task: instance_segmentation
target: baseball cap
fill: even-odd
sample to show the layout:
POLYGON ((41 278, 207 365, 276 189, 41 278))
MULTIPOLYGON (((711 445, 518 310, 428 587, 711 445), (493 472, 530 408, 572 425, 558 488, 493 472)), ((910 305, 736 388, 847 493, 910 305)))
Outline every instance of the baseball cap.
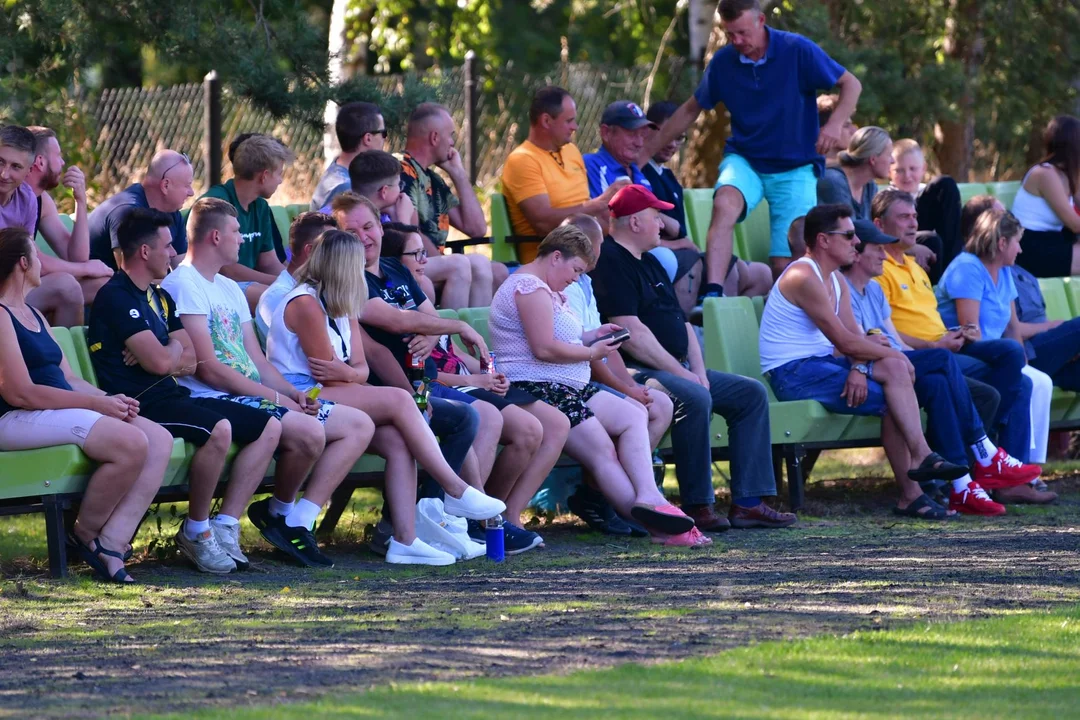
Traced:
POLYGON ((655 129, 659 126, 647 119, 645 112, 635 103, 625 100, 619 100, 608 105, 603 112, 601 120, 601 125, 618 126, 630 130, 635 130, 647 126, 655 129))
POLYGON ((618 190, 609 202, 608 207, 613 217, 617 218, 634 214, 648 208, 653 208, 659 210, 668 210, 675 208, 673 204, 659 200, 649 189, 641 185, 630 184, 618 190))
POLYGON ((857 237, 863 243, 884 245, 898 242, 898 238, 887 234, 880 230, 872 221, 864 219, 853 219, 857 237))

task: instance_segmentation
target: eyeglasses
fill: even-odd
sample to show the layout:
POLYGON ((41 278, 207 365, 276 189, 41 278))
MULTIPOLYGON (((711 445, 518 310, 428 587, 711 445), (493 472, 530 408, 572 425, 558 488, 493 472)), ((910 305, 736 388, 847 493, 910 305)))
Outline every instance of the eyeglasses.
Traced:
POLYGON ((402 256, 411 256, 415 259, 413 260, 418 262, 422 260, 427 259, 428 253, 425 247, 415 251, 409 252, 403 252, 402 256))
POLYGON ((184 153, 180 153, 181 159, 169 166, 166 170, 162 172, 161 178, 164 180, 168 172, 178 166, 182 164, 186 164, 190 165, 191 163, 190 159, 188 155, 184 153))
POLYGON ((849 240, 853 240, 856 236, 856 232, 853 228, 852 230, 838 231, 827 231, 822 234, 842 236, 849 240))
POLYGON ((370 131, 369 134, 380 135, 384 138, 388 138, 388 129, 383 128, 376 130, 370 131))

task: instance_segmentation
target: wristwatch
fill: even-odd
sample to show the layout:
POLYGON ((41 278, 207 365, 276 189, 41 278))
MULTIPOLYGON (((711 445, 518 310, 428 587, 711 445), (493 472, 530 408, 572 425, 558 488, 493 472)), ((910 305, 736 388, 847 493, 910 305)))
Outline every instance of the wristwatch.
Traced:
POLYGON ((861 363, 852 365, 852 370, 859 372, 865 376, 869 376, 870 372, 869 368, 864 364, 861 363))

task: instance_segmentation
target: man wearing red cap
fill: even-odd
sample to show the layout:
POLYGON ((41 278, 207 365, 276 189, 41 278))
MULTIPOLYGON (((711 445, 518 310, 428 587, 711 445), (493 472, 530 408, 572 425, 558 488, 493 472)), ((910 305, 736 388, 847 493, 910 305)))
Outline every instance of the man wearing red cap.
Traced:
POLYGON ((672 441, 683 509, 701 530, 715 532, 734 527, 787 527, 797 520, 794 514, 775 512, 762 498, 776 494, 771 452, 767 391, 757 380, 706 369, 697 338, 677 300, 672 284, 659 262, 648 252, 660 243, 661 211, 672 208, 642 186, 632 185, 618 191, 609 203, 612 242, 605 242, 598 263, 591 275, 601 316, 631 331, 621 349, 640 382, 651 380, 658 384, 674 401, 676 419, 672 427, 672 441), (714 411, 726 419, 730 431, 732 504, 728 520, 715 512, 711 472, 710 420, 714 411))

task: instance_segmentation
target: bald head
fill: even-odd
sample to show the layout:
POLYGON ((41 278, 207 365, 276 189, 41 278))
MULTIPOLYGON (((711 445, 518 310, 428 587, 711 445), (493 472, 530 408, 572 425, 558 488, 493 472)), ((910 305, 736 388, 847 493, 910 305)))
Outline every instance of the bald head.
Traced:
POLYGON ((146 179, 152 182, 157 182, 163 179, 164 175, 171 169, 179 165, 186 165, 190 167, 190 160, 184 155, 176 151, 166 149, 158 152, 154 155, 147 170, 146 179))
POLYGON ((194 197, 193 186, 193 168, 189 159, 181 153, 171 150, 160 150, 152 159, 142 183, 149 203, 152 208, 164 212, 172 212, 179 211, 190 197, 194 197))
POLYGON ((435 103, 420 103, 410 116, 407 129, 406 151, 425 168, 435 164, 448 162, 452 157, 456 140, 456 129, 454 120, 446 106, 435 103))

